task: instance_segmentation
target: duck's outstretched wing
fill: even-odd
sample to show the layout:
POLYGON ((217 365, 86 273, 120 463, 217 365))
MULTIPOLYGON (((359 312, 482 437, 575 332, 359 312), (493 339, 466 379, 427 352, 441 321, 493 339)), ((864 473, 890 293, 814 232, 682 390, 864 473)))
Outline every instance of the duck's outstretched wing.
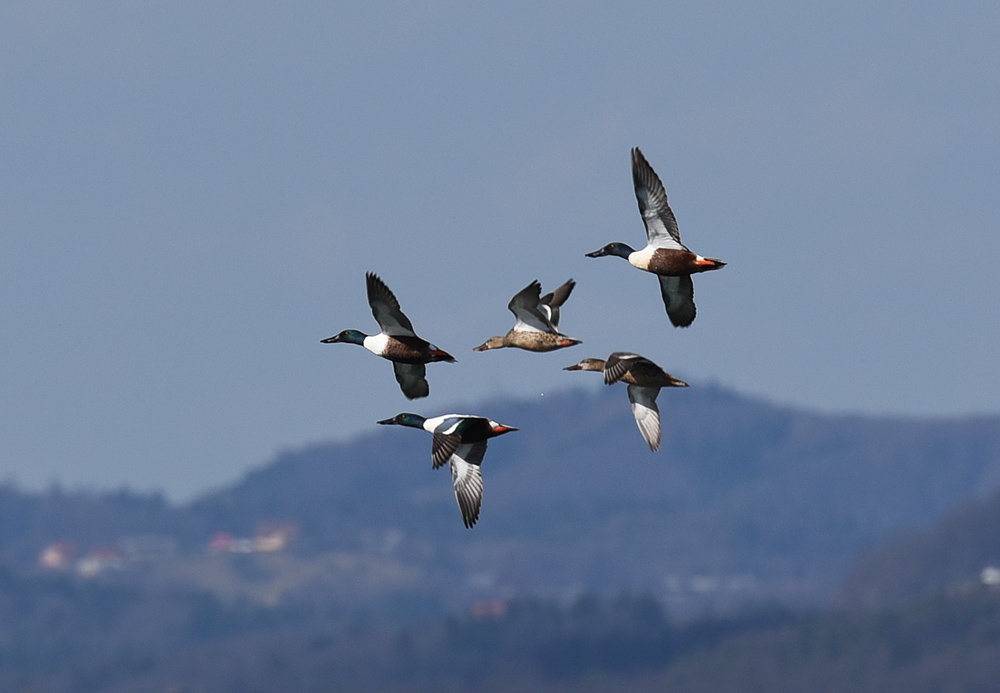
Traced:
POLYGON ((542 312, 539 308, 541 289, 540 283, 536 280, 513 296, 507 307, 516 316, 516 322, 513 329, 517 331, 527 331, 557 333, 556 328, 542 312))
POLYGON ((658 276, 662 297, 669 319, 674 326, 681 327, 687 327, 693 322, 696 316, 696 308, 694 300, 694 290, 692 277, 688 274, 677 276, 658 276))
POLYGON ((487 447, 486 440, 474 443, 460 444, 450 458, 450 466, 456 498, 466 527, 471 529, 478 520, 483 494, 483 483, 480 466, 487 447))
POLYGON ((639 148, 635 147, 631 151, 632 175, 638 206, 646 228, 648 243, 653 246, 688 250, 682 243, 676 219, 667 201, 667 195, 660 179, 645 158, 639 148))
POLYGON ((631 369, 637 362, 649 360, 637 354, 629 352, 613 352, 605 362, 603 374, 606 385, 611 385, 622 379, 631 369))
POLYGON ((367 272, 366 277, 367 293, 368 301, 374 317, 385 334, 395 336, 416 336, 411 323, 407 316, 402 312, 398 301, 392 292, 380 278, 372 272, 367 272))
POLYGON ((429 392, 429 385, 426 379, 426 369, 425 364, 420 363, 414 364, 403 363, 393 361, 393 367, 396 380, 405 396, 409 399, 414 399, 428 396, 429 392))
POLYGON ((440 433, 434 433, 432 445, 432 467, 436 469, 448 461, 459 445, 461 440, 461 435, 452 435, 440 433))
POLYGON ((575 281, 570 279, 555 290, 541 297, 538 306, 539 310, 548 320, 554 328, 558 327, 560 315, 560 308, 567 299, 575 286, 575 281))
POLYGON ((643 387, 635 385, 628 385, 627 390, 633 413, 640 432, 652 451, 658 450, 661 439, 661 433, 660 418, 656 398, 660 391, 660 387, 643 387))

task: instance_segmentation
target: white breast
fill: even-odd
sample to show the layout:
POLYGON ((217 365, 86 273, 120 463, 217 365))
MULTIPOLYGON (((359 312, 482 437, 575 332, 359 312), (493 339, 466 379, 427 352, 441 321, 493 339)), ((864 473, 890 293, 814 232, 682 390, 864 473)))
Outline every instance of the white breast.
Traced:
POLYGON ((627 258, 630 264, 642 270, 648 270, 650 262, 656 249, 657 248, 653 246, 648 245, 644 248, 633 252, 627 258))
POLYGON ((389 337, 386 335, 381 333, 376 335, 366 336, 363 342, 363 346, 368 350, 377 355, 381 355, 385 352, 389 337))

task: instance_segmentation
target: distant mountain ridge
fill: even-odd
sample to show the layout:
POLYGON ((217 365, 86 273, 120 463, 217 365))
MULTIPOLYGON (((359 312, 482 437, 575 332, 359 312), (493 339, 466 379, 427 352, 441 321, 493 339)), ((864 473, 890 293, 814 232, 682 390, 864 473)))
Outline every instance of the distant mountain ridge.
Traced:
MULTIPOLYGON (((337 589, 325 593, 349 603, 415 598, 453 608, 480 599, 529 593, 561 597, 591 591, 647 590, 679 612, 703 604, 741 603, 758 599, 823 600, 831 594, 854 555, 901 529, 927 527, 953 509, 1000 488, 1000 417, 921 419, 820 414, 767 403, 720 387, 697 385, 660 393, 664 446, 651 454, 636 428, 623 386, 571 390, 529 400, 497 399, 467 408, 521 429, 491 442, 483 466, 485 489, 481 519, 473 531, 463 528, 446 469, 430 469, 430 436, 417 430, 373 427, 371 433, 346 442, 318 444, 283 453, 230 486, 176 508, 156 496, 56 494, 35 498, 6 489, 0 496, 0 559, 15 563, 35 560, 42 543, 85 533, 88 541, 115 541, 125 534, 167 534, 184 546, 200 546, 217 530, 246 535, 262 522, 292 522, 300 529, 295 551, 300 556, 335 556, 334 565, 366 565, 365 580, 341 572, 337 589)), ((425 404, 403 403, 399 410, 438 415, 425 404)))
POLYGON ((781 596, 816 598, 829 592, 854 554, 901 528, 927 526, 956 506, 1000 488, 1000 418, 918 419, 818 414, 774 405, 717 387, 699 386, 660 393, 664 447, 653 455, 641 440, 622 387, 567 391, 530 401, 501 399, 471 409, 522 429, 492 442, 483 465, 485 489, 481 523, 471 532, 463 529, 446 470, 430 470, 430 436, 413 430, 377 430, 348 443, 319 445, 286 454, 229 488, 201 498, 189 508, 224 525, 242 515, 285 517, 301 522, 304 541, 318 549, 363 550, 397 537, 393 555, 459 594, 565 593, 578 589, 646 589, 678 598, 729 590, 733 599, 781 596))

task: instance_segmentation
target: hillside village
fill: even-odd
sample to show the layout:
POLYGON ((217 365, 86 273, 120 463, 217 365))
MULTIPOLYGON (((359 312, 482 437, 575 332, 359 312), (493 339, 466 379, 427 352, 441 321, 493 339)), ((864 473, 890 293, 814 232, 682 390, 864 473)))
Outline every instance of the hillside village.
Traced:
MULTIPOLYGON (((94 578, 108 571, 121 571, 137 565, 171 561, 183 557, 177 540, 167 535, 147 535, 134 537, 125 537, 112 544, 93 546, 81 551, 72 540, 63 540, 49 544, 42 549, 38 558, 38 568, 47 571, 73 572, 82 577, 94 578)), ((237 537, 225 531, 217 531, 210 536, 199 553, 203 555, 218 556, 229 554, 275 553, 287 550, 298 535, 299 529, 295 523, 262 523, 252 537, 237 537)))

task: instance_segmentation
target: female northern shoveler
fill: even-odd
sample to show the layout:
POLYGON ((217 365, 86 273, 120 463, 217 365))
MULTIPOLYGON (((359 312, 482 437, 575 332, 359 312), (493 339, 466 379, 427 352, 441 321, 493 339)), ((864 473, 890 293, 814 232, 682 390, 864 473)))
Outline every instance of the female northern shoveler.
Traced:
POLYGON ((561 305, 567 300, 576 283, 571 278, 560 287, 540 298, 541 286, 537 279, 515 295, 508 304, 508 308, 516 316, 516 324, 502 337, 493 337, 473 350, 478 351, 508 347, 515 347, 531 351, 542 352, 550 351, 579 344, 580 340, 568 337, 557 330, 561 305))
POLYGON ((663 301, 672 324, 681 327, 689 326, 696 317, 692 274, 722 268, 726 263, 718 259, 705 257, 695 254, 682 244, 676 220, 668 204, 665 190, 660 179, 637 147, 631 149, 632 173, 635 193, 647 233, 647 246, 638 251, 623 243, 614 242, 586 255, 592 257, 612 255, 626 258, 635 267, 658 275, 663 301))
POLYGON ((372 272, 367 272, 366 279, 368 300, 373 314, 381 329, 380 334, 369 336, 353 329, 345 330, 334 336, 321 340, 322 343, 344 342, 361 345, 373 353, 393 362, 395 377, 406 397, 412 399, 428 396, 429 391, 425 363, 441 361, 455 362, 451 355, 416 335, 410 321, 402 311, 396 297, 380 278, 372 272))
POLYGON ((456 498, 466 527, 471 529, 478 519, 482 500, 483 484, 480 467, 487 448, 487 439, 519 429, 501 424, 488 418, 459 414, 447 414, 429 419, 413 413, 402 413, 390 419, 378 421, 379 424, 391 424, 423 429, 433 434, 432 451, 432 465, 435 469, 449 461, 456 498))
POLYGON ((688 387, 688 384, 672 376, 650 360, 637 354, 625 352, 614 352, 605 360, 591 358, 585 359, 575 365, 563 369, 568 370, 603 371, 605 383, 610 385, 622 380, 628 384, 627 390, 636 422, 643 437, 653 452, 659 449, 661 438, 660 419, 656 399, 662 387, 688 387))

